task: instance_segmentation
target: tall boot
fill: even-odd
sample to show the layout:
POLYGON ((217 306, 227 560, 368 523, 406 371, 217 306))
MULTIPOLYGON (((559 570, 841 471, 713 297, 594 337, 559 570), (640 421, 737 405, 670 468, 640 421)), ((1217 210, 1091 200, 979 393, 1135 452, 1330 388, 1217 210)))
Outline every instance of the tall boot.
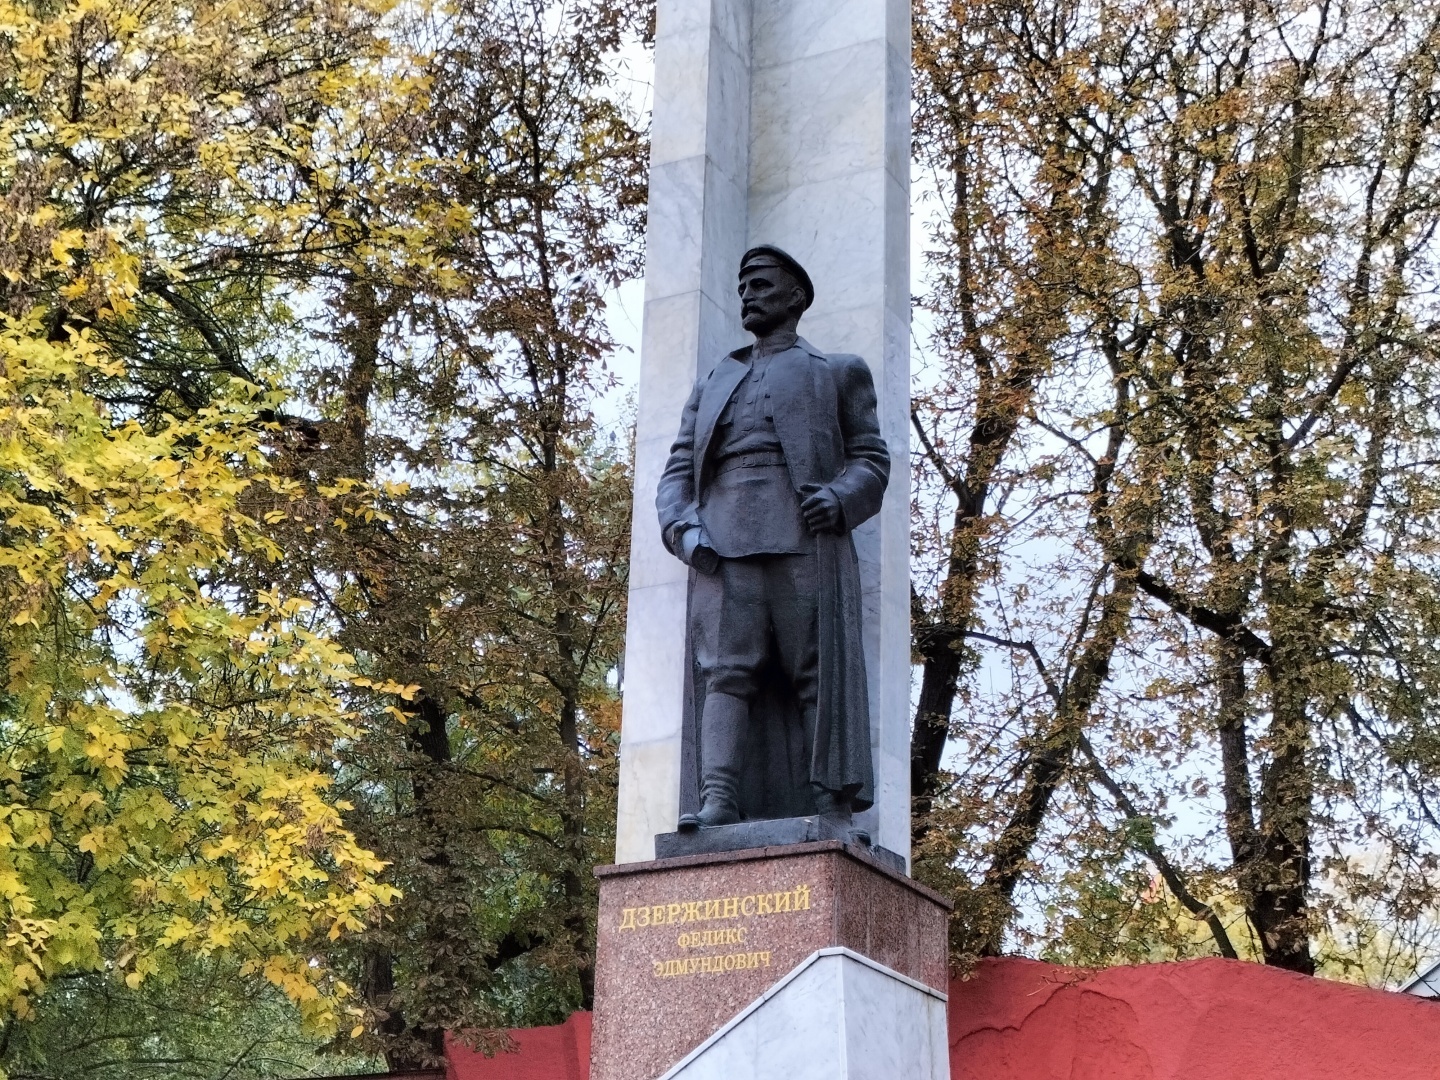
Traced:
POLYGON ((678 826, 683 832, 702 827, 733 824, 739 821, 738 791, 743 743, 749 716, 749 705, 742 699, 729 694, 713 693, 707 696, 701 719, 699 738, 702 807, 699 813, 682 817, 678 826))

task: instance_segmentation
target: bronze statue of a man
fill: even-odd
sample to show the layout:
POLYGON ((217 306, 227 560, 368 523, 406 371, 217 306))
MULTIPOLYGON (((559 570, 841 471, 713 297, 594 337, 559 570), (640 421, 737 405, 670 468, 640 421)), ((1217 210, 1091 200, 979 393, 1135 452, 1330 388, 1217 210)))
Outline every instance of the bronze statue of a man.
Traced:
POLYGON ((742 322, 756 342, 728 355, 694 385, 658 489, 657 503, 664 544, 690 567, 681 830, 741 821, 865 810, 874 800, 866 679, 861 636, 861 585, 851 530, 878 512, 889 476, 890 458, 879 429, 875 388, 869 368, 859 356, 822 353, 796 334, 799 319, 815 298, 806 270, 782 250, 766 244, 744 254, 739 275, 742 322))

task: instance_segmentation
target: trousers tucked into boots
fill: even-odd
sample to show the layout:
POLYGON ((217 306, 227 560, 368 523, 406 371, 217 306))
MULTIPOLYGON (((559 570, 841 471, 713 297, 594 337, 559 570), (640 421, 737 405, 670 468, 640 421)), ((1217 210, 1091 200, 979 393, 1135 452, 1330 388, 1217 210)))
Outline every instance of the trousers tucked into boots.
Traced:
MULTIPOLYGON (((698 728, 701 811, 682 819, 681 828, 732 824, 744 815, 738 797, 751 703, 758 689, 758 676, 773 653, 795 692, 808 746, 814 735, 818 659, 816 633, 817 607, 815 556, 807 554, 721 558, 715 574, 698 574, 692 591, 691 633, 706 692, 698 728)), ((831 792, 812 786, 816 813, 843 812, 831 792)))

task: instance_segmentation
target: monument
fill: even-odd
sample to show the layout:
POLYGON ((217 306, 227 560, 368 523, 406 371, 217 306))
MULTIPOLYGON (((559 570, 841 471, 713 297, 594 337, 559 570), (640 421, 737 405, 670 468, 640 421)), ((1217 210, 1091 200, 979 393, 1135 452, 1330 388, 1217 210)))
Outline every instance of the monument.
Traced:
POLYGON ((815 284, 815 302, 804 314, 805 338, 821 349, 862 355, 875 378, 878 423, 893 466, 880 512, 852 533, 860 568, 875 804, 854 816, 856 826, 908 862, 909 842, 909 308, 910 12, 907 0, 658 0, 646 270, 636 436, 634 534, 632 538, 616 859, 623 864, 655 857, 654 837, 677 830, 684 769, 685 640, 689 568, 665 548, 653 502, 685 404, 698 378, 745 341, 735 278, 743 253, 762 243, 776 244, 799 260, 815 284))
POLYGON ((637 423, 635 505, 625 669, 616 865, 595 869, 600 885, 592 1071, 595 1080, 908 1076, 946 1080, 947 902, 909 879, 908 335, 909 5, 905 0, 658 0, 644 321, 637 423))
MULTIPOLYGON (((695 384, 656 494, 659 523, 667 549, 692 568, 689 587, 680 807, 680 831, 818 814, 843 818, 873 805, 873 781, 858 562, 850 533, 879 512, 890 469, 889 451, 879 431, 873 380, 864 359, 851 355, 828 356, 797 335, 798 321, 816 297, 809 276, 798 262, 777 247, 763 245, 746 252, 739 269, 741 320, 756 342, 730 353, 695 384)), ((746 838, 732 846, 756 846, 757 838, 746 838)))

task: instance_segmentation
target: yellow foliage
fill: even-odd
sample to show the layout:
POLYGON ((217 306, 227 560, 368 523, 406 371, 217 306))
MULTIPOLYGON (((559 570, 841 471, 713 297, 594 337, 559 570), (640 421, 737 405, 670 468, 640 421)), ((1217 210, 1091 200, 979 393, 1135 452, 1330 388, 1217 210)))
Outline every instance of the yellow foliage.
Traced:
POLYGON ((230 463, 251 460, 257 450, 241 404, 219 406, 153 431, 108 416, 83 387, 105 360, 84 331, 62 343, 46 342, 34 317, 5 320, 0 335, 0 429, 4 438, 0 501, 7 541, 0 549, 0 606, 11 695, 0 713, 0 754, 11 781, 0 798, 0 923, 0 1008, 24 1016, 30 998, 64 971, 100 967, 122 936, 131 945, 125 980, 134 986, 176 950, 231 949, 253 958, 319 1022, 333 1023, 339 1014, 323 972, 289 951, 311 938, 357 928, 395 893, 375 879, 382 866, 344 828, 314 758, 350 731, 338 691, 352 678, 349 657, 304 623, 305 605, 273 594, 249 607, 212 596, 196 582, 255 537, 236 500, 249 483, 230 463))
POLYGON ((262 178, 310 157, 327 139, 304 125, 260 115, 281 100, 258 97, 272 75, 245 80, 270 63, 299 71, 289 89, 335 106, 353 108, 359 71, 340 63, 307 66, 310 44, 336 41, 386 5, 362 0, 277 5, 126 0, 0 1, 0 313, 0 552, 0 660, 7 678, 0 710, 0 1018, 29 1015, 34 999, 66 972, 111 968, 133 988, 187 954, 229 950, 291 995, 309 1023, 334 1029, 350 991, 313 962, 306 944, 362 928, 398 894, 378 879, 384 866, 344 828, 327 773, 335 744, 352 733, 341 694, 354 678, 352 663, 297 598, 275 594, 251 598, 212 586, 235 558, 274 559, 280 554, 242 507, 256 485, 285 486, 269 475, 259 411, 272 405, 261 389, 234 378, 203 407, 143 420, 104 405, 96 388, 127 373, 101 330, 134 314, 148 280, 183 280, 178 247, 226 234, 234 244, 278 243, 303 231, 287 200, 265 193, 262 178), (141 187, 160 182, 175 200, 182 171, 208 218, 170 226, 171 249, 160 246, 158 201, 139 211, 141 187), (85 204, 97 191, 111 199, 103 213, 85 204))

